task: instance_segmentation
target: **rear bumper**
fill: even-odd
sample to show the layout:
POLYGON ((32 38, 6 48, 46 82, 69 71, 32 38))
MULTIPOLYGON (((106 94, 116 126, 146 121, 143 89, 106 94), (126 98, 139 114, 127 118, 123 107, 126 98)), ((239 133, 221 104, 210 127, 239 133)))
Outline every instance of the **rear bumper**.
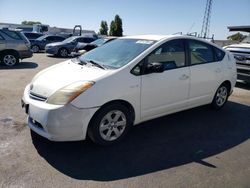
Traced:
POLYGON ((27 50, 23 51, 19 51, 19 58, 22 59, 29 58, 33 56, 33 52, 30 50, 27 50))

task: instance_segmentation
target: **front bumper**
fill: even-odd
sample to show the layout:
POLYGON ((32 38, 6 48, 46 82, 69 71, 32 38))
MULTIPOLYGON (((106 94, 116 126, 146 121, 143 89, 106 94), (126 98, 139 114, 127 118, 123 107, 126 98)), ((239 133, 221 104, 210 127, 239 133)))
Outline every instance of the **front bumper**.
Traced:
POLYGON ((95 112, 99 109, 97 108, 79 109, 70 104, 64 105, 52 105, 45 102, 36 100, 29 97, 29 84, 25 90, 24 95, 22 101, 22 106, 25 106, 25 110, 27 111, 28 115, 28 125, 33 131, 42 136, 50 140, 55 141, 69 141, 84 140, 86 137, 87 129, 90 121, 95 112))
POLYGON ((237 78, 238 80, 242 80, 248 82, 250 82, 250 65, 237 64, 237 78))

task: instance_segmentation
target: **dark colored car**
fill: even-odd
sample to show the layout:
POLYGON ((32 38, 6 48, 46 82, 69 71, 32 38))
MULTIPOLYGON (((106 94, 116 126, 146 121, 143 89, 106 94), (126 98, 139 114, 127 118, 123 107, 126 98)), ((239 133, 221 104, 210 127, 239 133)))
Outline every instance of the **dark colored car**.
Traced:
POLYGON ((24 35, 30 40, 34 40, 44 35, 41 33, 27 32, 23 32, 24 35))
POLYGON ((34 40, 29 41, 31 42, 31 48, 33 52, 39 52, 40 50, 44 50, 46 45, 52 43, 56 42, 60 42, 64 40, 65 40, 65 38, 61 36, 53 35, 46 35, 42 36, 34 40))
POLYGON ((107 37, 103 38, 100 38, 90 43, 81 43, 80 41, 72 52, 71 55, 74 56, 78 56, 84 54, 86 52, 91 50, 95 48, 103 45, 117 38, 118 37, 107 37))
POLYGON ((67 57, 75 48, 79 42, 82 43, 90 43, 96 40, 96 38, 94 38, 83 36, 73 36, 71 37, 70 37, 61 42, 52 43, 47 45, 46 45, 45 49, 46 53, 60 56, 61 57, 67 57))
POLYGON ((19 59, 22 59, 32 57, 33 54, 31 50, 30 49, 30 43, 28 39, 22 33, 18 31, 6 29, 0 29, 0 62, 8 66, 12 66, 18 63, 19 63, 19 59))

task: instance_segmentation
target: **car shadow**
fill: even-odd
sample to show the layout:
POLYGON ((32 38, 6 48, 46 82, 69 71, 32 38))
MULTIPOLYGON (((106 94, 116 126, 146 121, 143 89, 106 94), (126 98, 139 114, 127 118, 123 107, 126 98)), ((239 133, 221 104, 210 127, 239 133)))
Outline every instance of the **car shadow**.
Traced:
POLYGON ((250 83, 242 82, 237 81, 236 83, 236 87, 243 89, 250 90, 250 83))
POLYGON ((32 62, 20 62, 20 63, 10 67, 9 66, 1 65, 0 64, 0 69, 11 69, 9 70, 15 69, 13 70, 18 69, 33 69, 39 66, 37 65, 39 64, 32 62))
POLYGON ((35 133, 31 132, 33 143, 38 152, 49 164, 62 173, 73 178, 83 180, 109 181, 133 177, 171 168, 193 162, 212 168, 217 168, 216 165, 208 163, 204 159, 210 156, 216 155, 234 147, 242 143, 250 138, 250 129, 249 125, 250 119, 246 114, 250 114, 250 106, 243 105, 233 102, 229 102, 224 108, 218 111, 214 111, 205 106, 166 116, 146 122, 132 128, 130 133, 121 143, 107 147, 101 147, 94 144, 89 140, 77 142, 51 142, 39 136, 35 133))
POLYGON ((54 58, 55 58, 59 59, 57 58, 62 59, 72 59, 74 57, 70 56, 66 57, 62 57, 58 55, 55 55, 47 54, 47 57, 54 58))

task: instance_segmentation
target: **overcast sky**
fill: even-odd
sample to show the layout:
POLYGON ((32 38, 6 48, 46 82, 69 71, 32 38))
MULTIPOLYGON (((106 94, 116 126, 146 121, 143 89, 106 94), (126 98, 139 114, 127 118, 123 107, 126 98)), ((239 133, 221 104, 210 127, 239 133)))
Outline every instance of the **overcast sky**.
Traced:
MULTIPOLYGON (((71 28, 79 24, 85 29, 94 30, 98 32, 101 20, 106 20, 109 24, 116 14, 119 14, 123 21, 124 35, 151 34, 170 34, 178 32, 201 32, 202 22, 205 10, 206 0, 87 0, 89 1, 81 0, 25 0, 0 0, 0 22, 20 23, 25 20, 39 21, 45 24, 52 26, 71 28)), ((228 32, 227 26, 240 25, 250 25, 250 0, 214 0, 212 10, 210 33, 215 35, 215 39, 226 39, 227 35, 234 34, 228 32)))

